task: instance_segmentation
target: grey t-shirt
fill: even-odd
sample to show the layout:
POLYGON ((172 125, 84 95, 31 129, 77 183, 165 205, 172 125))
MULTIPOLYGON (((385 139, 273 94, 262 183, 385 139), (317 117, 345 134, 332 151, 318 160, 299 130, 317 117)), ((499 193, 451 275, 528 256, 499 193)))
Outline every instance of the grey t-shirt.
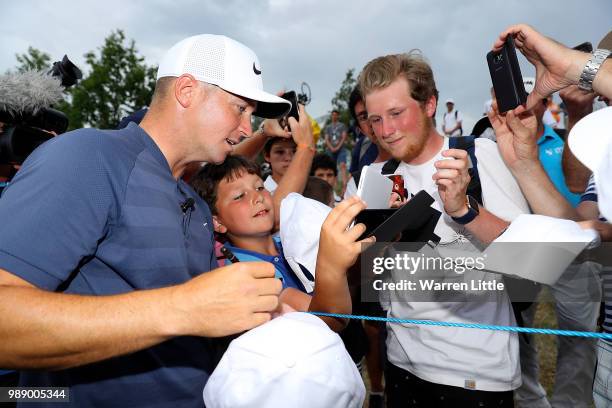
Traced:
POLYGON ((342 139, 342 133, 348 130, 342 122, 338 122, 336 123, 330 123, 325 129, 325 134, 328 139, 330 143, 333 147, 337 147, 342 139))

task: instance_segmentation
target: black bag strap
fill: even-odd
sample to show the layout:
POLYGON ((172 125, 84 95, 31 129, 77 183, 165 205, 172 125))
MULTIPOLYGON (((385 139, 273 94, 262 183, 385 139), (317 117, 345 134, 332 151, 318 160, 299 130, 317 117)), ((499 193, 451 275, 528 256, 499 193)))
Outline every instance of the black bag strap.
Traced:
POLYGON ((481 205, 483 204, 482 197, 482 191, 477 164, 477 160, 475 152, 475 136, 463 136, 459 137, 453 137, 449 138, 449 148, 465 150, 468 154, 470 161, 470 166, 467 173, 470 175, 471 179, 467 189, 467 194, 475 198, 481 205))

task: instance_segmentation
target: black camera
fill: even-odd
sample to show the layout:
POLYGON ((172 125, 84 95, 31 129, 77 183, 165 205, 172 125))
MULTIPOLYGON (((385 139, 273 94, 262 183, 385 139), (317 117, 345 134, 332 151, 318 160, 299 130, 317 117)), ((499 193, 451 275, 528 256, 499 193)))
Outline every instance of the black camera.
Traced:
POLYGON ((297 93, 294 91, 289 91, 284 93, 281 98, 288 100, 292 105, 290 110, 285 117, 279 119, 279 122, 282 127, 288 127, 288 118, 292 117, 299 121, 299 117, 298 104, 306 105, 310 103, 311 97, 311 93, 309 85, 305 82, 302 82, 301 87, 301 92, 297 93))
POLYGON ((0 164, 21 164, 33 150, 56 134, 64 133, 68 127, 68 119, 63 112, 54 109, 50 107, 61 100, 63 90, 77 83, 82 77, 82 72, 65 55, 62 60, 54 63, 52 67, 46 74, 33 71, 6 74, 0 78, 0 121, 2 125, 0 129, 0 164))

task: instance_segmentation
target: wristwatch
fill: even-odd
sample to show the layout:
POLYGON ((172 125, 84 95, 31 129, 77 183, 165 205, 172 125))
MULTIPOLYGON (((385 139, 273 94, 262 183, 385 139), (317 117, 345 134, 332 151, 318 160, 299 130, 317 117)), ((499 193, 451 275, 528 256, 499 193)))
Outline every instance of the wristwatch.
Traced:
POLYGON ((474 220, 479 214, 479 206, 477 200, 468 194, 466 197, 466 203, 468 208, 468 212, 464 215, 460 217, 451 217, 455 222, 461 225, 467 224, 474 220))
POLYGON ((578 85, 580 89, 587 91, 592 91, 592 84, 595 77, 601 65, 611 53, 611 50, 602 49, 598 49, 593 52, 592 56, 584 67, 580 77, 578 85))

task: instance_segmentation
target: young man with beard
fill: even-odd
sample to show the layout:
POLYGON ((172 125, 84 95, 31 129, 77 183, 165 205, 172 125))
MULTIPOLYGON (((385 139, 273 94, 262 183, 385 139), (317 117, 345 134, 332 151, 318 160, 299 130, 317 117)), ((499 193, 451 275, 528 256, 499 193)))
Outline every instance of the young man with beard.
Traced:
MULTIPOLYGON (((438 93, 431 68, 419 53, 406 54, 390 55, 374 59, 365 66, 359 77, 359 86, 364 97, 369 119, 381 147, 389 152, 398 163, 395 174, 402 175, 407 190, 414 194, 421 190, 427 191, 435 200, 433 207, 444 213, 435 229, 442 246, 477 252, 477 248, 499 236, 513 218, 529 210, 518 186, 499 155, 495 144, 487 139, 475 141, 475 157, 481 185, 483 206, 467 195, 469 159, 466 150, 449 149, 449 140, 438 133, 432 123, 436 110, 438 93)), ((387 348, 388 364, 385 374, 389 407, 420 407, 425 406, 448 407, 513 407, 513 390, 521 385, 517 335, 511 333, 452 327, 407 326, 390 324, 388 328, 387 348)), ((515 324, 510 302, 505 292, 489 291, 476 302, 414 302, 399 292, 390 293, 389 317, 491 324, 510 326, 515 324)), ((499 275, 481 272, 481 280, 500 279, 499 275)), ((372 164, 382 170, 384 163, 372 164)))

